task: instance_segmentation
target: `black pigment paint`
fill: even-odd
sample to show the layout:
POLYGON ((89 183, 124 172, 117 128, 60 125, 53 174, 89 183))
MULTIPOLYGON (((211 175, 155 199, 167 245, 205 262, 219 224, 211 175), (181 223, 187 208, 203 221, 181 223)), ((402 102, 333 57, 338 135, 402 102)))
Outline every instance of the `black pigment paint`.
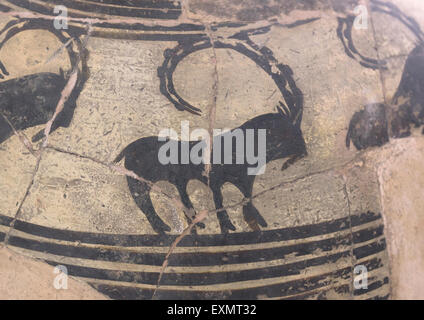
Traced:
MULTIPOLYGON (((172 164, 164 165, 159 162, 158 158, 159 150, 166 142, 159 142, 157 136, 138 139, 126 147, 114 161, 119 161, 125 156, 125 167, 134 172, 140 177, 153 183, 160 181, 168 181, 177 187, 183 204, 189 209, 194 209, 186 190, 188 182, 193 179, 199 180, 209 186, 212 191, 216 209, 221 209, 223 205, 223 197, 221 191, 222 186, 227 182, 232 183, 241 191, 246 199, 250 199, 243 207, 244 219, 253 230, 259 230, 259 225, 263 227, 267 225, 264 219, 253 205, 251 199, 255 175, 248 175, 247 170, 249 166, 246 162, 242 164, 236 164, 236 140, 232 141, 232 164, 216 164, 212 161, 209 179, 204 176, 205 167, 203 163, 197 164, 172 164)), ((258 129, 266 129, 266 162, 289 157, 284 168, 298 159, 306 155, 306 147, 300 130, 284 112, 280 107, 278 113, 262 115, 250 120, 238 128, 246 135, 246 130, 254 128, 255 138, 255 154, 257 154, 258 147, 257 142, 258 129)), ((134 200, 150 222, 154 230, 160 233, 171 230, 157 214, 153 206, 150 196, 151 187, 146 183, 127 176, 129 187, 134 200)), ((225 210, 219 210, 217 214, 223 234, 235 228, 225 210)), ((194 146, 199 142, 190 142, 190 151, 194 146)), ((224 155, 224 143, 221 143, 221 154, 224 155)), ((179 142, 178 150, 182 150, 180 144, 187 142, 179 142)), ((219 135, 213 139, 221 139, 219 135)), ((187 217, 190 223, 191 217, 187 217)))

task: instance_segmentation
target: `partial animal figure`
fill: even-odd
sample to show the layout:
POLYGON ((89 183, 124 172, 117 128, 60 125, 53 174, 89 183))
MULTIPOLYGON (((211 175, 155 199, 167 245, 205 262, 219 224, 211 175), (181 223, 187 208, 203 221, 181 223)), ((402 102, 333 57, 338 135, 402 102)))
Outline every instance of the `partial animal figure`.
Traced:
POLYGON ((401 81, 395 94, 392 103, 397 109, 392 117, 391 125, 392 131, 392 137, 397 138, 408 137, 411 133, 410 129, 411 125, 418 127, 424 124, 424 43, 420 43, 409 55, 406 61, 401 81))
MULTIPOLYGON (((267 227, 266 221, 254 206, 251 197, 256 175, 248 175, 247 170, 249 166, 248 163, 236 164, 236 140, 232 139, 232 164, 215 164, 213 147, 211 151, 212 161, 209 180, 204 175, 205 164, 170 164, 164 165, 159 162, 158 156, 160 148, 169 141, 158 141, 158 136, 152 136, 139 139, 127 146, 114 161, 118 162, 125 157, 125 168, 134 172, 140 177, 153 183, 160 181, 167 181, 176 186, 183 204, 194 213, 193 205, 186 191, 188 182, 193 179, 198 180, 209 186, 212 192, 219 222, 222 233, 226 233, 235 228, 225 210, 218 210, 223 208, 223 196, 220 188, 227 182, 232 183, 241 191, 247 201, 243 208, 244 219, 253 230, 259 230, 259 226, 267 227)), ((299 126, 295 125, 293 119, 287 115, 287 110, 282 104, 283 108, 277 106, 278 112, 266 114, 253 118, 234 130, 239 129, 243 132, 245 138, 247 129, 254 129, 254 148, 256 156, 259 149, 258 144, 258 129, 266 129, 266 162, 289 157, 282 170, 300 158, 306 155, 306 147, 299 126)), ((143 211, 154 230, 160 234, 171 230, 157 214, 153 206, 150 195, 151 187, 146 183, 127 176, 127 181, 131 194, 139 208, 143 211)), ((190 151, 199 141, 186 142, 176 141, 179 151, 182 143, 189 143, 190 151)), ((214 137, 214 141, 219 140, 224 141, 224 134, 214 137)), ((224 154, 224 143, 221 142, 221 154, 224 154)), ((246 139, 244 139, 244 151, 246 154, 246 139)), ((189 224, 193 216, 187 218, 189 224)))
MULTIPOLYGON (((60 75, 52 73, 38 73, 6 81, 0 83, 0 143, 8 139, 13 133, 13 128, 9 125, 9 121, 16 130, 23 130, 27 128, 47 123, 52 117, 61 94, 62 90, 66 84, 66 80, 63 74, 60 75)), ((74 100, 69 100, 65 105, 64 109, 58 116, 52 127, 52 132, 59 127, 68 127, 73 116, 73 113, 76 106, 74 100)), ((37 141, 43 136, 41 132, 34 136, 33 141, 37 141)))
MULTIPOLYGON (((61 70, 60 74, 46 72, 31 74, 0 82, 0 144, 8 139, 13 133, 13 129, 20 130, 47 123, 52 117, 63 90, 69 78, 70 71, 65 73, 61 70)), ((0 34, 3 38, 0 42, 0 50, 11 39, 20 33, 29 30, 43 30, 51 32, 65 46, 61 49, 66 50, 70 59, 71 69, 77 68, 77 82, 74 89, 65 104, 63 110, 58 116, 52 125, 51 132, 60 127, 68 127, 73 117, 77 99, 84 86, 89 74, 87 63, 88 53, 79 39, 80 34, 69 31, 63 32, 55 29, 49 21, 35 20, 18 20, 9 22, 0 34)), ((6 67, 0 60, 0 79, 10 76, 6 67)), ((32 141, 36 142, 44 137, 44 128, 32 137, 32 141)))
MULTIPOLYGON (((346 138, 346 146, 349 147, 351 140, 358 150, 384 145, 389 141, 389 137, 396 138, 407 137, 411 135, 411 127, 421 127, 424 123, 424 34, 419 25, 413 18, 406 15, 393 4, 376 0, 371 2, 371 9, 376 13, 386 14, 400 21, 416 38, 417 45, 409 54, 404 67, 401 80, 395 94, 388 105, 381 103, 367 104, 364 109, 355 113, 350 121, 348 132, 346 138)), ((356 50, 351 36, 354 17, 350 16, 345 19, 339 19, 338 35, 345 46, 346 53, 352 58, 359 57, 363 60, 361 64, 366 67, 378 69, 386 68, 386 61, 375 61, 365 57, 356 50), (346 30, 342 32, 344 26, 348 26, 346 30)))
MULTIPOLYGON (((271 26, 241 31, 225 39, 221 38, 213 42, 208 36, 201 40, 185 41, 179 41, 178 45, 172 49, 166 49, 164 53, 165 58, 162 66, 158 67, 158 76, 160 80, 160 92, 174 105, 177 110, 190 112, 199 116, 203 111, 195 107, 187 101, 177 92, 173 77, 179 63, 193 53, 212 48, 231 50, 240 54, 251 60, 274 81, 276 87, 284 98, 285 103, 292 114, 296 114, 296 122, 301 122, 303 107, 303 95, 299 88, 297 87, 293 77, 293 73, 290 67, 279 62, 275 57, 271 49, 265 46, 256 44, 250 37, 254 35, 265 34, 271 30, 271 26)), ((300 24, 309 23, 316 19, 310 19, 300 22, 300 24)))

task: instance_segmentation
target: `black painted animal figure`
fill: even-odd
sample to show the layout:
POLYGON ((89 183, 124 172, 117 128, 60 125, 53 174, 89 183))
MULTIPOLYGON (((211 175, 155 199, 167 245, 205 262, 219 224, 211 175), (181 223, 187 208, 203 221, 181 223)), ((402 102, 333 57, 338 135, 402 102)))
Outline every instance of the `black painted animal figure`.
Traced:
MULTIPOLYGON (((389 2, 373 1, 370 8, 377 13, 389 14, 393 19, 398 19, 416 38, 417 45, 409 54, 404 67, 401 80, 389 106, 383 103, 375 103, 366 105, 364 109, 355 113, 350 121, 348 132, 346 138, 346 146, 349 147, 351 140, 358 150, 374 147, 381 146, 389 141, 389 137, 400 138, 410 136, 412 126, 417 128, 424 125, 424 34, 421 30, 420 26, 413 18, 406 15, 398 8, 389 2)), ((345 48, 347 54, 351 57, 361 61, 361 65, 372 69, 386 68, 386 61, 379 61, 367 58, 360 54, 355 47, 352 38, 352 31, 354 16, 350 16, 345 19, 339 19, 339 25, 338 34, 345 48)))
MULTIPOLYGON (((77 81, 73 90, 65 103, 63 111, 59 113, 51 128, 50 133, 60 127, 68 127, 72 119, 78 98, 89 76, 89 71, 87 63, 88 53, 80 39, 81 32, 72 30, 59 30, 53 27, 51 22, 38 19, 11 20, 0 32, 1 39, 0 46, 0 51, 8 41, 23 32, 30 30, 40 30, 47 31, 56 37, 59 42, 63 44, 62 48, 54 53, 46 62, 50 61, 63 49, 67 54, 72 69, 64 73, 61 69, 60 74, 45 72, 32 74, 0 82, 0 143, 9 138, 13 132, 11 125, 17 130, 23 130, 27 128, 47 123, 52 117, 63 90, 73 69, 77 70, 77 81)), ((0 80, 10 75, 4 64, 0 60, 0 80)), ((33 142, 40 140, 44 135, 44 128, 32 137, 33 142)))
POLYGON ((406 61, 401 80, 397 90, 391 103, 398 108, 392 118, 391 126, 392 128, 392 136, 395 138, 400 138, 408 136, 411 134, 410 127, 412 125, 416 127, 419 127, 424 124, 424 43, 421 43, 410 53, 406 61))
MULTIPOLYGON (((21 130, 38 125, 47 123, 52 117, 61 95, 61 92, 67 81, 63 73, 59 74, 51 73, 40 73, 0 82, 0 144, 13 134, 13 130, 7 121, 9 121, 16 130, 21 130)), ((59 127, 68 127, 73 116, 74 110, 76 106, 75 99, 71 97, 65 104, 64 108, 52 126, 52 132, 59 127)), ((41 131, 33 137, 32 141, 37 141, 43 137, 43 131, 41 131)))
POLYGON ((349 128, 346 139, 346 145, 349 147, 351 140, 355 146, 359 150, 370 147, 381 146, 389 141, 389 136, 395 138, 401 138, 410 136, 411 132, 411 125, 417 128, 424 125, 424 44, 420 44, 409 54, 404 67, 402 77, 397 90, 391 102, 391 107, 381 103, 367 105, 363 110, 356 112, 350 121, 349 128), (388 123, 388 119, 391 119, 389 127, 388 123))
MULTIPOLYGON (((150 136, 135 141, 126 147, 114 161, 118 162, 125 157, 125 168, 134 172, 140 177, 153 183, 160 181, 167 181, 176 186, 184 205, 194 213, 193 207, 186 190, 188 182, 193 179, 199 180, 209 186, 212 191, 216 209, 221 209, 223 205, 223 196, 221 190, 222 186, 227 182, 231 183, 237 187, 248 201, 243 208, 244 219, 253 230, 259 230, 259 226, 266 227, 267 223, 252 203, 251 199, 255 175, 248 175, 247 170, 249 166, 247 163, 236 164, 236 139, 232 140, 232 164, 217 164, 213 157, 214 153, 211 149, 211 166, 209 181, 204 175, 205 164, 201 163, 197 165, 192 163, 186 164, 172 164, 162 165, 158 158, 159 149, 168 141, 158 141, 158 136, 150 136)), ((292 119, 284 113, 283 109, 277 107, 278 112, 261 115, 246 122, 238 128, 243 132, 245 137, 247 129, 254 129, 255 143, 254 149, 256 155, 258 150, 258 129, 266 129, 266 163, 278 159, 289 158, 284 165, 282 170, 300 158, 306 155, 306 146, 299 127, 293 123, 292 119)), ((165 224, 155 211, 150 196, 151 187, 147 183, 127 177, 129 189, 136 203, 146 216, 154 230, 160 234, 171 230, 169 226, 165 224)), ((225 210, 217 211, 217 215, 221 230, 224 234, 235 228, 225 210)), ((189 145, 190 151, 199 142, 190 140, 189 145)), ((224 138, 222 136, 215 136, 214 140, 224 138)), ((181 141, 178 141, 178 149, 181 150, 181 141)), ((189 223, 193 217, 186 217, 189 223)), ((222 142, 220 147, 225 148, 222 142)), ((224 154, 223 148, 220 154, 224 154)))

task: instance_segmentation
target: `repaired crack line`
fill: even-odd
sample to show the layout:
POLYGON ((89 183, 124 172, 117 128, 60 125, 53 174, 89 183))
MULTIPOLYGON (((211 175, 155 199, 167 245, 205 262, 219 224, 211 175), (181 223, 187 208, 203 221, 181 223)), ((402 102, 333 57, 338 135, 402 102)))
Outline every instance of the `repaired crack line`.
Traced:
POLYGON ((106 167, 113 171, 125 176, 130 177, 146 184, 150 187, 152 191, 155 191, 163 195, 173 202, 178 208, 182 210, 187 217, 190 217, 190 212, 178 198, 172 196, 167 193, 161 188, 150 181, 143 178, 139 176, 134 172, 125 168, 126 167, 119 166, 112 163, 108 163, 94 158, 89 156, 85 156, 71 151, 67 151, 60 148, 49 145, 45 148, 53 150, 57 152, 63 153, 74 156, 84 159, 90 160, 96 163, 106 167))
MULTIPOLYGON (((393 110, 392 106, 388 102, 387 92, 386 85, 383 73, 383 67, 379 62, 378 67, 378 69, 383 99, 385 105, 389 106, 389 114, 386 113, 385 117, 388 125, 388 132, 392 132, 392 121, 390 121, 392 116, 393 110)), ((377 60, 382 62, 377 39, 377 34, 375 26, 372 12, 370 2, 369 0, 365 0, 366 2, 366 6, 369 13, 369 17, 373 39, 374 41, 374 47, 376 52, 377 60)))
POLYGON ((14 228, 15 224, 19 217, 25 201, 30 194, 30 191, 35 182, 35 178, 39 170, 42 156, 48 145, 48 139, 53 122, 63 109, 65 103, 74 90, 77 80, 79 62, 81 61, 81 56, 86 47, 88 39, 92 30, 89 24, 87 33, 82 44, 82 51, 78 56, 69 78, 65 86, 61 92, 61 96, 56 106, 55 111, 51 119, 46 124, 44 131, 45 136, 39 150, 35 151, 33 150, 33 146, 25 135, 18 132, 6 116, 2 112, 1 114, 6 121, 25 146, 37 159, 30 183, 27 187, 26 191, 13 219, 9 226, 10 227, 4 239, 4 246, 7 247, 9 241, 10 235, 14 228))
MULTIPOLYGON (((213 35, 211 28, 209 24, 204 27, 206 27, 206 33, 210 41, 213 54, 214 67, 213 78, 214 76, 213 94, 212 101, 208 117, 209 119, 209 126, 208 130, 209 134, 209 147, 206 149, 209 151, 209 155, 211 156, 210 151, 213 144, 213 132, 215 127, 216 117, 216 111, 218 95, 219 78, 218 73, 218 63, 215 45, 213 35)), ((210 181, 211 161, 209 161, 205 166, 204 176, 206 176, 208 180, 208 186, 210 186, 210 181)))
MULTIPOLYGON (((61 96, 53 116, 46 125, 44 132, 45 136, 33 175, 31 182, 28 187, 23 200, 18 209, 5 240, 6 246, 11 231, 18 217, 24 202, 27 197, 34 182, 35 176, 38 171, 41 159, 41 154, 44 149, 50 148, 59 152, 63 152, 91 160, 100 164, 104 165, 113 170, 124 175, 148 184, 152 190, 158 191, 171 200, 186 213, 184 204, 175 197, 170 196, 152 183, 140 177, 132 171, 116 165, 108 164, 93 158, 81 156, 75 153, 65 151, 52 147, 48 146, 48 140, 52 125, 57 117, 63 109, 65 103, 75 87, 77 81, 78 69, 78 65, 81 59, 81 55, 79 55, 71 73, 67 83, 62 91, 61 96)), ((262 191, 248 199, 244 199, 238 203, 227 207, 214 210, 204 210, 198 213, 190 224, 176 239, 171 245, 167 254, 163 262, 161 270, 152 299, 155 297, 156 293, 160 286, 160 282, 169 262, 169 258, 177 246, 184 237, 189 234, 195 225, 207 218, 210 213, 216 213, 231 208, 241 206, 250 201, 266 193, 288 184, 294 183, 313 175, 329 171, 333 171, 336 168, 330 168, 302 176, 295 179, 289 180, 262 191)), ((213 98, 209 114, 209 133, 213 132, 216 118, 216 111, 219 79, 218 74, 217 57, 211 27, 205 24, 207 35, 211 43, 214 59, 214 75, 213 98)), ((92 29, 92 25, 105 22, 113 23, 114 19, 108 19, 104 20, 96 19, 70 19, 68 20, 84 22, 89 24, 89 29, 82 46, 84 50, 92 29)), ((40 18, 40 15, 35 15, 27 13, 14 13, 13 16, 21 18, 40 18)), ((140 23, 140 21, 133 19, 115 19, 122 23, 140 23)), ((211 164, 205 166, 205 174, 208 180, 208 186, 210 181, 209 176, 210 176, 211 164)), ((42 16, 41 18, 49 19, 56 18, 51 16, 42 16)), ((210 134, 210 145, 212 145, 213 134, 210 134)))
POLYGON ((350 250, 351 259, 352 267, 351 276, 352 274, 352 280, 349 286, 350 290, 351 297, 353 300, 354 294, 354 276, 355 278, 354 268, 356 261, 355 257, 354 256, 354 245, 353 232, 352 221, 351 206, 351 202, 349 196, 349 194, 347 188, 347 178, 343 173, 341 176, 343 180, 343 192, 345 196, 347 204, 348 209, 349 223, 349 229, 351 241, 350 250))
POLYGON ((22 131, 18 131, 7 117, 0 111, 0 113, 1 115, 8 124, 12 130, 15 136, 16 135, 18 137, 21 142, 32 155, 37 158, 39 154, 40 151, 38 150, 34 150, 33 145, 28 138, 22 131))
MULTIPOLYGON (((343 169, 355 163, 359 160, 362 159, 365 154, 373 149, 368 150, 361 150, 352 158, 336 166, 313 171, 297 177, 283 181, 279 183, 253 195, 249 198, 245 198, 237 203, 217 209, 207 210, 208 213, 217 213, 225 210, 237 208, 246 204, 250 201, 262 196, 267 193, 285 186, 286 185, 298 182, 316 175, 332 172, 343 169)), ((106 167, 122 175, 130 177, 147 184, 154 190, 159 192, 170 199, 178 199, 170 195, 165 192, 159 187, 150 181, 142 178, 133 172, 123 167, 102 161, 89 156, 81 155, 75 152, 64 150, 58 147, 49 145, 45 148, 58 152, 89 160, 106 167)), ((181 202, 181 206, 185 206, 181 202)))
MULTIPOLYGON (((169 262, 169 259, 175 249, 182 239, 190 233, 197 223, 201 222, 211 214, 243 206, 249 202, 269 192, 303 180, 316 175, 332 172, 348 167, 353 164, 354 164, 366 154, 370 150, 364 150, 356 153, 356 155, 351 159, 344 162, 337 166, 314 171, 298 177, 281 182, 256 194, 249 198, 245 198, 237 203, 217 209, 211 210, 204 210, 198 213, 189 225, 176 239, 171 245, 169 250, 162 264, 156 287, 152 296, 153 300, 157 291, 160 287, 160 282, 167 267, 169 262)), ((71 151, 67 151, 57 147, 51 146, 45 147, 52 150, 92 161, 120 174, 124 175, 148 184, 152 190, 156 190, 169 199, 174 202, 175 205, 180 208, 186 213, 186 208, 182 202, 176 197, 169 195, 160 188, 150 181, 142 178, 133 172, 123 167, 102 161, 89 156, 85 156, 71 151)), ((350 213, 350 204, 348 204, 349 208, 350 213)))
POLYGON ((68 80, 66 84, 61 93, 61 95, 56 107, 55 111, 51 119, 47 123, 44 132, 45 137, 42 146, 44 149, 48 144, 48 140, 51 130, 53 123, 57 117, 62 111, 66 102, 72 93, 76 85, 78 78, 79 68, 79 64, 81 61, 89 39, 92 32, 92 27, 89 23, 87 33, 81 45, 81 51, 78 55, 68 80))
MULTIPOLYGON (((343 14, 336 12, 332 10, 316 12, 314 11, 303 14, 301 19, 297 18, 292 18, 287 15, 282 15, 275 17, 255 21, 239 19, 235 20, 231 20, 206 22, 202 19, 195 16, 190 17, 187 13, 188 11, 188 3, 185 3, 180 19, 169 21, 161 19, 125 18, 89 18, 65 17, 61 17, 61 20, 94 26, 103 24, 114 25, 126 25, 130 26, 139 25, 150 27, 160 26, 161 27, 176 27, 186 23, 197 24, 206 28, 209 25, 219 26, 227 23, 236 22, 242 25, 236 30, 248 30, 257 27, 268 27, 272 26, 283 27, 292 27, 296 25, 300 22, 305 22, 312 21, 323 18, 343 18, 351 12, 348 10, 343 14)), ((25 11, 12 11, 4 12, 0 11, 0 15, 12 17, 19 19, 33 19, 54 21, 58 17, 54 15, 43 14, 25 11)))
POLYGON ((30 194, 30 191, 35 182, 35 178, 38 172, 40 166, 42 155, 42 154, 41 150, 37 157, 37 159, 34 170, 32 174, 31 180, 27 188, 23 198, 18 208, 12 221, 9 226, 9 229, 5 236, 4 243, 4 245, 7 249, 11 232, 15 229, 14 228, 15 224, 18 219, 21 212, 23 206, 27 198, 30 194))
MULTIPOLYGON (((213 54, 214 69, 213 76, 214 78, 212 103, 211 104, 208 116, 209 124, 208 133, 209 131, 209 145, 206 149, 210 156, 212 156, 210 151, 213 144, 213 132, 215 127, 216 117, 216 113, 218 94, 219 77, 218 72, 218 62, 213 34, 210 25, 206 23, 205 27, 206 33, 210 41, 213 54)), ((207 210, 196 213, 196 214, 193 220, 190 224, 175 240, 171 245, 169 250, 163 262, 156 286, 151 299, 154 299, 157 291, 159 289, 161 280, 168 264, 169 258, 173 253, 179 242, 187 235, 188 235, 197 223, 201 222, 208 217, 211 212, 207 210)), ((207 179, 209 187, 210 185, 211 160, 205 165, 205 169, 203 174, 207 179)), ((225 210, 221 208, 216 211, 217 212, 225 210)))
MULTIPOLYGON (((177 198, 169 195, 149 181, 140 177, 133 172, 122 167, 109 164, 88 156, 82 156, 76 153, 63 150, 48 145, 48 140, 52 125, 57 117, 63 109, 65 103, 74 90, 77 81, 78 67, 81 57, 79 56, 77 61, 67 83, 62 91, 61 96, 53 116, 47 123, 44 131, 45 137, 42 146, 40 150, 34 151, 33 147, 26 136, 19 133, 2 113, 2 115, 25 146, 37 159, 36 166, 30 183, 27 188, 26 192, 22 201, 18 208, 5 239, 4 243, 6 247, 13 227, 21 212, 22 207, 29 194, 40 166, 41 158, 42 154, 45 149, 50 149, 93 161, 99 164, 104 165, 117 172, 148 184, 154 190, 158 191, 165 196, 174 202, 186 212, 183 208, 187 208, 177 198)), ((248 199, 245 199, 233 205, 214 210, 204 210, 199 212, 190 224, 176 239, 171 245, 162 265, 161 271, 152 298, 153 299, 160 286, 160 282, 169 262, 169 258, 182 239, 189 234, 195 225, 207 218, 210 213, 216 213, 224 210, 241 206, 250 201, 266 193, 284 186, 307 178, 311 176, 327 172, 334 171, 336 167, 326 169, 313 172, 294 179, 288 180, 262 191, 248 199)), ((214 72, 213 101, 210 108, 209 117, 209 134, 212 133, 215 125, 219 78, 218 73, 217 57, 212 33, 209 23, 206 26, 207 35, 210 40, 214 57, 214 72)), ((91 24, 110 22, 110 20, 90 19, 71 19, 74 20, 83 20, 90 24, 89 32, 84 39, 83 48, 85 50, 86 43, 91 33, 91 24)), ((49 58, 46 63, 52 59, 69 44, 71 39, 49 58)), ((208 180, 209 185, 211 165, 207 164, 204 173, 208 180)), ((349 218, 351 217, 350 208, 350 203, 345 180, 344 191, 347 199, 349 211, 349 218)), ((213 135, 210 134, 210 145, 212 145, 213 135)), ((351 160, 342 165, 345 166, 354 161, 351 160)), ((350 226, 351 235, 353 236, 351 224, 350 226)), ((140 20, 133 23, 139 24, 140 20)), ((384 84, 382 83, 383 92, 384 90, 384 84)), ((40 18, 38 14, 36 18, 40 18)), ((122 20, 126 22, 129 20, 122 20)))

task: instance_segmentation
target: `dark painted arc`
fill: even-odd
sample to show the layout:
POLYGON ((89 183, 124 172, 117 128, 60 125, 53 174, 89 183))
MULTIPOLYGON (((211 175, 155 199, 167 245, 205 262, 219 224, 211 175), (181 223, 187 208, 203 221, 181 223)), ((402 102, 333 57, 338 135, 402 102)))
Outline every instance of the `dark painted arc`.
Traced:
MULTIPOLYGON (((37 125, 46 123, 51 118, 58 101, 60 97, 60 93, 65 85, 69 74, 38 73, 8 80, 0 83, 0 90, 2 94, 0 98, 0 112, 9 119, 13 126, 18 130, 25 129, 37 125)), ((10 21, 2 31, 5 35, 4 38, 0 43, 0 49, 13 37, 21 32, 29 30, 47 30, 57 37, 60 42, 64 44, 73 36, 74 42, 66 48, 71 64, 72 68, 77 70, 77 83, 72 93, 66 102, 63 110, 56 119, 51 128, 51 133, 60 127, 68 127, 73 117, 76 101, 85 84, 89 76, 89 72, 87 64, 88 52, 83 48, 77 34, 70 32, 65 33, 51 27, 51 22, 40 19, 32 19, 34 20, 10 21), (81 61, 81 68, 77 63, 81 61)), ((0 134, 0 143, 10 137, 13 133, 13 128, 2 124, 0 134)), ((41 130, 31 138, 33 142, 40 140, 44 135, 44 130, 41 130)), ((8 75, 6 68, 2 66, 3 75, 8 75)))
POLYGON ((173 82, 173 74, 178 64, 189 55, 198 51, 208 49, 213 47, 217 48, 234 50, 250 59, 266 73, 272 78, 285 100, 290 112, 289 115, 294 123, 295 127, 300 128, 302 118, 303 106, 303 94, 296 84, 293 78, 293 72, 289 66, 279 63, 274 56, 272 51, 266 47, 259 48, 248 36, 258 33, 265 33, 269 31, 271 27, 267 27, 242 31, 230 37, 231 41, 227 41, 222 39, 212 42, 208 39, 198 42, 181 41, 175 48, 166 50, 164 54, 165 60, 161 67, 158 68, 158 75, 161 81, 160 88, 162 94, 170 100, 179 111, 185 110, 195 114, 200 114, 201 111, 185 100, 176 92, 173 82), (271 64, 275 64, 279 71, 274 71, 271 64), (285 87, 289 84, 289 89, 285 87))
POLYGON ((373 11, 384 13, 390 15, 395 18, 402 22, 410 31, 414 33, 414 34, 422 44, 424 40, 424 34, 419 24, 414 18, 408 16, 399 9, 396 5, 389 2, 385 2, 377 0, 373 0, 370 4, 373 11))

